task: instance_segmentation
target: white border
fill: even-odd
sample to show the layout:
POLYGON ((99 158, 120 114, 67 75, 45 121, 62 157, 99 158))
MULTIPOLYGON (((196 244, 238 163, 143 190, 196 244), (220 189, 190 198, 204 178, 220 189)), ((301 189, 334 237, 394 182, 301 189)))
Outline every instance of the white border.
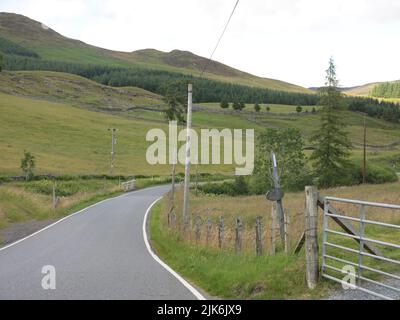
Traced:
POLYGON ((143 223, 143 234, 144 240, 146 247, 150 254, 156 262, 157 262, 165 269, 175 277, 184 286, 199 300, 206 300, 206 298, 201 294, 191 285, 176 272, 159 258, 154 252, 151 247, 148 240, 147 231, 147 219, 149 214, 151 210, 157 202, 161 200, 164 197, 160 197, 152 203, 145 213, 145 215, 143 223))

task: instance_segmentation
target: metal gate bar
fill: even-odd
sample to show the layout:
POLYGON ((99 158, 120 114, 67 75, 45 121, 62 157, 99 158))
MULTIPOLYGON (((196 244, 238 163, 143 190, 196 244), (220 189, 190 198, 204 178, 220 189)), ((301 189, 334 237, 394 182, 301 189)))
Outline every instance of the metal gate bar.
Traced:
POLYGON ((323 227, 322 268, 322 276, 326 278, 342 284, 350 288, 359 290, 383 299, 394 300, 390 297, 382 294, 362 287, 362 281, 400 293, 400 288, 373 280, 368 278, 363 275, 364 270, 376 273, 396 280, 400 280, 400 275, 398 275, 366 266, 364 264, 363 257, 369 257, 378 260, 395 264, 400 266, 400 261, 393 259, 365 252, 365 243, 372 243, 396 249, 400 249, 400 245, 392 243, 369 238, 365 236, 365 228, 366 224, 376 225, 400 230, 400 225, 398 225, 371 220, 366 219, 366 206, 385 208, 388 209, 400 210, 400 206, 388 204, 362 201, 332 197, 324 197, 324 204, 323 227), (343 274, 342 270, 333 266, 328 264, 327 260, 332 260, 356 267, 358 271, 353 277, 357 280, 357 284, 351 284, 343 280, 326 273, 327 269, 343 274), (359 224, 359 235, 349 234, 334 230, 329 228, 329 217, 344 219, 355 222, 359 224), (360 206, 359 218, 330 213, 330 201, 354 204, 360 206), (328 241, 328 233, 353 239, 359 242, 359 246, 358 250, 332 243, 328 241), (359 261, 353 262, 327 254, 327 247, 331 247, 356 254, 359 261))

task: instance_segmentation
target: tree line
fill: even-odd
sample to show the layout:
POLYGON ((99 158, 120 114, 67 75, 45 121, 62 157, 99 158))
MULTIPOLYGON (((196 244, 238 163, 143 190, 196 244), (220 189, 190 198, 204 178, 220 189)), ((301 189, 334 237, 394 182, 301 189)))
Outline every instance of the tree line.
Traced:
POLYGON ((378 118, 391 122, 399 123, 400 119, 400 105, 396 103, 384 101, 380 101, 376 99, 371 98, 359 97, 346 97, 345 101, 350 111, 367 113, 366 114, 371 117, 378 118))
MULTIPOLYGON (((4 54, 2 64, 0 52, 0 69, 13 70, 40 70, 55 71, 75 74, 92 80, 102 84, 118 87, 123 86, 135 86, 164 96, 171 84, 176 85, 178 91, 187 92, 187 83, 192 82, 195 87, 193 98, 195 103, 204 102, 236 102, 236 109, 240 110, 244 103, 253 104, 311 105, 315 106, 320 104, 320 97, 315 94, 308 94, 278 91, 262 88, 251 87, 201 78, 168 71, 140 68, 125 68, 114 66, 72 63, 30 57, 27 52, 16 50, 21 54, 4 54)), ((379 118, 393 122, 400 122, 400 104, 362 97, 344 97, 343 102, 350 111, 363 112, 372 117, 379 118)))
POLYGON ((184 92, 186 90, 185 83, 192 82, 195 88, 193 96, 194 102, 239 101, 239 100, 247 103, 262 103, 296 105, 316 105, 318 102, 318 97, 313 94, 307 94, 291 92, 279 91, 269 89, 252 87, 196 77, 168 71, 140 68, 127 68, 101 65, 72 63, 41 59, 18 55, 5 55, 4 69, 17 71, 18 70, 42 70, 63 72, 75 74, 88 78, 99 83, 116 87, 127 86, 135 86, 162 95, 165 93, 165 88, 167 83, 176 82, 184 92))
POLYGON ((21 56, 39 58, 39 56, 37 53, 22 46, 6 39, 0 37, 0 51, 4 53, 5 54, 11 54, 21 56))
POLYGON ((373 97, 384 98, 400 98, 400 81, 396 81, 398 82, 387 82, 376 85, 371 92, 371 96, 373 97))

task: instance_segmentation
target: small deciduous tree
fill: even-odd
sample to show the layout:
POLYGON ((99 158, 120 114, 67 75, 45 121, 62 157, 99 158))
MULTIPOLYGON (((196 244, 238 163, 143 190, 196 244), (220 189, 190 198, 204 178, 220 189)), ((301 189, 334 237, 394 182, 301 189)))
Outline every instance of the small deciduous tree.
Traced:
POLYGON ((30 152, 24 151, 24 156, 21 160, 21 166, 20 166, 25 176, 27 181, 33 176, 33 171, 35 167, 36 163, 35 158, 30 152))
POLYGON ((310 172, 306 164, 306 158, 303 152, 304 144, 301 133, 298 129, 290 128, 285 130, 267 129, 260 133, 257 139, 257 147, 255 155, 255 168, 252 186, 262 190, 251 190, 256 193, 264 192, 273 187, 271 155, 271 150, 276 153, 281 181, 282 187, 287 190, 299 190, 303 188, 306 183, 310 182, 310 172))
POLYGON ((302 106, 298 105, 296 108, 296 112, 299 113, 301 113, 303 110, 302 106))
POLYGON ((271 110, 270 106, 266 106, 266 111, 269 113, 271 110))
POLYGON ((331 187, 344 184, 349 173, 349 168, 350 164, 348 159, 351 146, 347 133, 344 129, 345 125, 344 121, 345 117, 342 112, 342 95, 338 88, 338 82, 336 74, 336 67, 332 57, 329 62, 329 66, 326 72, 326 84, 320 91, 320 103, 323 107, 321 114, 320 126, 311 138, 315 149, 310 158, 313 164, 315 174, 318 178, 318 183, 320 187, 331 187))
POLYGON ((261 111, 261 108, 259 104, 257 102, 254 106, 255 111, 258 113, 261 111))

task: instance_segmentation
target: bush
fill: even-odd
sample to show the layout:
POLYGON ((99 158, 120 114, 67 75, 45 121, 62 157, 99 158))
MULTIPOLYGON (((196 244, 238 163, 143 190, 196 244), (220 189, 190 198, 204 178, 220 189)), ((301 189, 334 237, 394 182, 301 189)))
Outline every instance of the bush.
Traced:
MULTIPOLYGON (((367 163, 367 169, 366 182, 372 184, 379 184, 398 181, 398 177, 395 170, 387 165, 374 163, 367 163)), ((362 174, 362 166, 359 164, 355 164, 354 167, 355 169, 353 173, 353 184, 361 184, 363 179, 362 174)))
POLYGON ((213 183, 209 183, 199 186, 199 190, 205 194, 226 195, 232 196, 249 195, 249 188, 248 183, 245 177, 241 176, 236 177, 234 182, 213 183))

